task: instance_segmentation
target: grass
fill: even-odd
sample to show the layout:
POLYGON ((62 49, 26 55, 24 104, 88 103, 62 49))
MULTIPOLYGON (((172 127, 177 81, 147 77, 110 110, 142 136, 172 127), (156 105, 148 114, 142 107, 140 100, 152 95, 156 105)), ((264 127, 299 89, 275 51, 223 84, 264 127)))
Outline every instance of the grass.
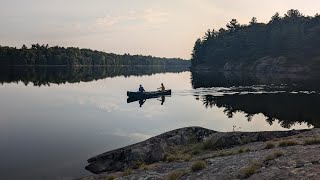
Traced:
POLYGON ((295 141, 291 140, 284 140, 279 143, 279 147, 294 146, 299 144, 295 141))
POLYGON ((166 154, 165 156, 165 160, 168 162, 173 162, 179 160, 177 155, 170 154, 166 154))
POLYGON ((313 145, 320 144, 320 138, 310 138, 312 139, 308 139, 304 141, 304 145, 313 145))
POLYGON ((207 167, 207 163, 204 161, 197 161, 196 163, 195 161, 192 165, 191 170, 195 172, 195 171, 199 171, 207 167))
POLYGON ((124 169, 123 176, 128 176, 132 174, 133 173, 132 169, 129 168, 125 170, 124 169))
POLYGON ((168 180, 177 180, 187 172, 184 170, 177 170, 179 171, 174 171, 169 173, 166 178, 168 180))
POLYGON ((280 151, 276 151, 272 154, 276 157, 279 157, 284 155, 284 153, 280 151))
POLYGON ((197 155, 201 153, 199 150, 194 150, 194 152, 193 150, 191 154, 193 155, 197 155))
POLYGON ((271 142, 268 142, 266 145, 265 149, 271 149, 275 148, 275 144, 271 142))
POLYGON ((258 169, 261 168, 262 164, 261 163, 256 161, 256 162, 251 163, 250 165, 243 169, 243 172, 244 178, 248 178, 257 172, 258 169))
POLYGON ((237 152, 235 151, 230 151, 232 150, 228 151, 223 151, 216 155, 216 157, 222 157, 229 156, 237 154, 237 152))
POLYGON ((140 170, 148 170, 148 166, 144 163, 142 163, 139 167, 140 170))
POLYGON ((214 144, 211 140, 207 140, 203 142, 203 149, 206 150, 214 149, 214 144))
MULTIPOLYGON (((261 168, 263 164, 261 162, 257 161, 256 161, 252 163, 245 168, 243 170, 243 174, 244 178, 248 178, 254 174, 261 168)), ((284 153, 280 151, 276 151, 271 154, 265 157, 265 158, 263 162, 264 163, 266 163, 279 157, 284 155, 284 153)))
POLYGON ((113 176, 108 176, 104 178, 106 179, 104 180, 114 180, 116 178, 113 176))
POLYGON ((245 151, 246 152, 250 152, 252 150, 250 148, 246 148, 245 151))
POLYGON ((267 155, 269 156, 265 157, 264 162, 267 162, 275 159, 276 158, 272 155, 267 155))
POLYGON ((264 162, 267 163, 267 162, 275 159, 284 155, 284 153, 280 151, 276 151, 274 152, 266 157, 265 156, 264 162))
POLYGON ((168 162, 184 161, 188 161, 193 157, 189 154, 180 154, 175 152, 175 154, 166 154, 165 157, 165 161, 168 162))
POLYGON ((146 164, 143 163, 145 162, 139 161, 134 161, 133 164, 133 169, 138 169, 139 167, 139 169, 146 164))
POLYGON ((246 152, 250 152, 252 150, 248 148, 243 149, 245 148, 241 148, 238 150, 238 154, 240 154, 246 152))

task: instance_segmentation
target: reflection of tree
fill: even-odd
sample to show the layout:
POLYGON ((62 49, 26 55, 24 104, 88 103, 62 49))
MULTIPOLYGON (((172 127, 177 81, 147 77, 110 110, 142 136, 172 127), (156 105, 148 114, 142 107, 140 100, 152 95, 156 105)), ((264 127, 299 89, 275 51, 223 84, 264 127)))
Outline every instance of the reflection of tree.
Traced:
POLYGON ((189 69, 185 66, 104 66, 98 67, 90 66, 68 67, 59 67, 45 66, 43 67, 12 67, 8 68, 6 67, 0 69, 0 83, 9 83, 13 82, 17 83, 21 81, 26 85, 32 82, 34 86, 48 86, 52 83, 56 84, 73 83, 84 81, 86 82, 105 78, 110 77, 125 76, 123 77, 134 76, 151 75, 156 73, 175 72, 183 72, 189 69))
POLYGON ((214 106, 221 108, 224 108, 225 113, 229 118, 233 117, 234 113, 239 112, 245 113, 246 116, 249 122, 255 114, 263 114, 266 116, 266 120, 271 126, 275 120, 278 120, 282 127, 287 128, 291 127, 297 123, 306 123, 315 127, 320 127, 320 116, 318 112, 318 108, 320 105, 320 94, 301 94, 279 93, 275 94, 271 93, 272 94, 250 94, 240 95, 210 96, 212 95, 201 96, 200 99, 203 103, 206 108, 210 108, 214 106))
MULTIPOLYGON (((320 88, 319 79, 320 81, 320 76, 317 74, 312 74, 308 75, 304 74, 256 74, 240 72, 221 72, 209 71, 205 72, 192 72, 191 80, 193 88, 199 88, 222 87, 234 87, 260 85, 267 85, 272 84, 277 85, 290 84, 294 84, 298 86, 290 86, 292 87, 286 86, 287 90, 300 90, 296 88, 300 88, 302 90, 319 90, 320 88)), ((275 88, 270 90, 276 90, 275 88)))

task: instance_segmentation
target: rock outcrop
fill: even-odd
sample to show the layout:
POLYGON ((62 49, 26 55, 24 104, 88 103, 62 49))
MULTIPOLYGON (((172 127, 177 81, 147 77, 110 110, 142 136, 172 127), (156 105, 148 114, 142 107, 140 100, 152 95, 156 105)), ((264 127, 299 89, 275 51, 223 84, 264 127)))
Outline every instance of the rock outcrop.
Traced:
POLYGON ((157 162, 163 161, 169 149, 178 145, 182 145, 198 143, 206 141, 212 146, 211 149, 225 149, 240 145, 246 144, 252 142, 267 141, 276 138, 291 136, 297 134, 298 131, 265 132, 236 132, 224 133, 198 127, 191 127, 187 128, 183 128, 171 131, 165 133, 151 138, 145 141, 122 148, 107 152, 89 159, 88 161, 89 165, 85 167, 89 171, 96 174, 104 172, 109 172, 122 171, 128 168, 136 169, 139 163, 151 164, 157 162))
POLYGON ((295 64, 288 63, 287 59, 284 57, 270 58, 272 57, 263 57, 252 63, 242 63, 244 62, 236 63, 226 63, 224 66, 223 70, 226 71, 245 71, 259 73, 303 73, 310 72, 311 70, 309 66, 293 63, 295 64))
POLYGON ((156 162, 162 161, 164 159, 167 147, 172 147, 178 145, 182 145, 193 142, 199 142, 203 141, 212 136, 216 131, 211 130, 198 127, 192 127, 188 128, 183 128, 171 131, 165 133, 151 138, 145 141, 122 148, 107 152, 89 159, 88 158, 88 163, 91 163, 85 168, 93 173, 98 173, 110 171, 121 171, 127 168, 135 168, 138 162, 143 162, 149 164, 156 162))
MULTIPOLYGON (((194 155, 190 159, 186 160, 177 159, 172 161, 161 161, 123 172, 109 172, 101 173, 80 178, 82 180, 119 179, 141 180, 142 179, 149 180, 160 179, 158 180, 171 179, 216 179, 220 180, 227 179, 319 179, 320 175, 320 149, 320 129, 298 130, 279 132, 228 132, 224 133, 196 127, 184 128, 168 132, 150 139, 146 141, 130 146, 123 148, 128 150, 145 147, 150 142, 156 142, 152 140, 157 137, 159 142, 172 142, 163 147, 165 152, 175 144, 188 144, 174 147, 180 155, 185 153, 194 155), (193 154, 192 150, 199 145, 198 141, 206 140, 202 144, 211 144, 210 149, 202 149, 199 154, 193 154), (199 162, 205 163, 204 167, 196 169, 192 168, 199 162), (184 141, 182 137, 187 137, 190 142, 184 141), (188 133, 199 133, 197 137, 188 133)), ((107 154, 112 154, 120 150, 115 150, 95 158, 102 163, 110 158, 105 156, 107 154)))
POLYGON ((229 61, 231 62, 226 62, 223 67, 213 67, 209 65, 199 65, 195 68, 192 68, 198 71, 209 71, 216 70, 214 71, 235 72, 242 72, 261 73, 265 74, 284 73, 310 73, 312 72, 312 68, 306 65, 304 65, 296 63, 289 62, 286 57, 281 56, 279 57, 264 57, 257 60, 253 62, 237 62, 229 61))

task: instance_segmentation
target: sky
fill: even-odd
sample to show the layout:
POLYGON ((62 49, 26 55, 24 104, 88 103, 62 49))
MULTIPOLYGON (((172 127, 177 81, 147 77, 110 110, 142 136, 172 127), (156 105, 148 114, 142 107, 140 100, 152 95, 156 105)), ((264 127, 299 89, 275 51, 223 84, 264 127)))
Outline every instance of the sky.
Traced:
POLYGON ((37 43, 52 46, 58 45, 68 47, 72 46, 122 54, 127 53, 149 55, 161 57, 177 57, 189 59, 194 43, 198 37, 202 37, 207 29, 219 29, 227 24, 231 19, 235 18, 242 24, 248 24, 252 17, 257 17, 258 22, 268 22, 273 14, 279 12, 282 16, 288 9, 299 9, 303 14, 312 16, 320 12, 320 0, 279 0, 275 1, 257 0, 0 0, 0 46, 13 46, 20 47, 24 44, 29 47, 33 44, 37 43))

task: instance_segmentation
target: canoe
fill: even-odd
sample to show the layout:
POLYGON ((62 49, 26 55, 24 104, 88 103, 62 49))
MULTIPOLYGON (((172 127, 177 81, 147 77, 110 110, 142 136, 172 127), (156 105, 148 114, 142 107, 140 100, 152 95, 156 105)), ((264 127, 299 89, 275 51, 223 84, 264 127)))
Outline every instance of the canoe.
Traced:
POLYGON ((135 92, 127 91, 127 95, 129 98, 140 99, 144 99, 148 98, 157 97, 165 95, 171 95, 171 89, 167 90, 166 90, 162 92, 163 91, 158 91, 142 92, 135 92))

